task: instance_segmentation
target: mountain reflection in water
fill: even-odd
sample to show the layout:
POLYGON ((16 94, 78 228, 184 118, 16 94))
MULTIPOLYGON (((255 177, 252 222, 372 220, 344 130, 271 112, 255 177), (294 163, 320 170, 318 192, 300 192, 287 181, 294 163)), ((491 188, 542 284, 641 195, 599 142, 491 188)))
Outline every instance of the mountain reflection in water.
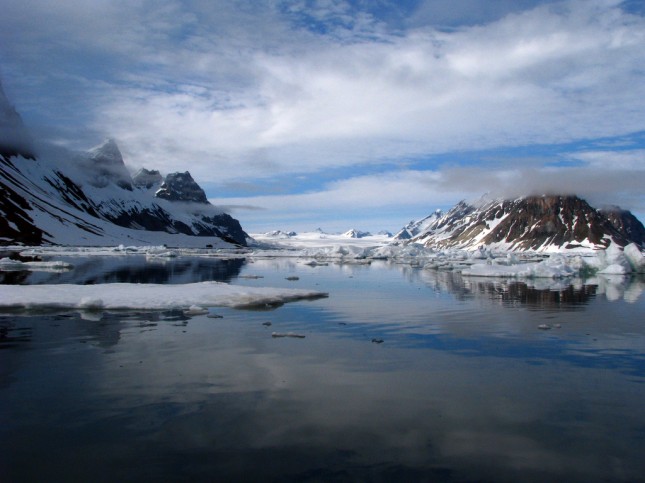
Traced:
POLYGON ((67 261, 75 266, 72 270, 57 272, 27 271, 0 271, 0 284, 60 284, 64 283, 79 284, 121 283, 144 283, 173 284, 210 281, 229 282, 239 274, 246 261, 241 258, 225 259, 201 257, 156 258, 148 259, 141 255, 123 256, 65 257, 57 257, 57 260, 67 261))

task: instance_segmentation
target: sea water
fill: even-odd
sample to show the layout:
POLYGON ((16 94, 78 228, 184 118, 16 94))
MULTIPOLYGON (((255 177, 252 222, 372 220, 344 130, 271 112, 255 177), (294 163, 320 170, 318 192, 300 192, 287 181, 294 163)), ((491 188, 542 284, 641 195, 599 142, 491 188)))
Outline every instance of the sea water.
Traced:
POLYGON ((524 282, 460 277, 459 273, 435 271, 390 263, 306 265, 299 259, 235 259, 181 258, 159 261, 132 256, 72 258, 75 269, 67 272, 2 272, 0 283, 183 283, 210 280, 246 285, 317 289, 330 293, 328 298, 256 310, 212 308, 208 314, 190 317, 183 312, 78 312, 5 314, 0 319, 0 481, 352 481, 644 481, 645 468, 645 312, 644 279, 636 277, 524 282), (274 337, 290 333, 301 337, 274 337))

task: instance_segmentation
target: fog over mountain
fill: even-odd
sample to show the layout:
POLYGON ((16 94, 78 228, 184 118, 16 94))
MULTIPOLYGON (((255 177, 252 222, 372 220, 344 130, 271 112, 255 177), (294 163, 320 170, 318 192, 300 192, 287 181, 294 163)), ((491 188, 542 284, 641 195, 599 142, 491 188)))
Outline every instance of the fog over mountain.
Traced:
POLYGON ((163 180, 158 171, 140 171, 133 181, 117 144, 112 138, 84 153, 40 144, 37 150, 20 116, 7 99, 0 87, 0 127, 4 128, 0 148, 0 244, 130 245, 215 246, 246 245, 247 236, 237 220, 209 203, 204 192, 193 179, 189 172, 168 174, 163 180))

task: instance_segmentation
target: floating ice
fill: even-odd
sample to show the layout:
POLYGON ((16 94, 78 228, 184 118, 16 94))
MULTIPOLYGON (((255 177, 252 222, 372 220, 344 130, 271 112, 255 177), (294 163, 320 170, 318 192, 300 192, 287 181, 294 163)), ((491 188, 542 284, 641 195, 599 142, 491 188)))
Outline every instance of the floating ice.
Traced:
POLYGON ((72 285, 66 284, 44 285, 0 285, 0 308, 11 309, 97 309, 111 310, 140 309, 156 310, 179 309, 195 310, 215 306, 241 307, 248 306, 272 306, 291 301, 327 297, 327 293, 302 289, 291 289, 236 286, 218 282, 202 282, 179 285, 139 284, 120 283, 93 285, 72 285))
POLYGON ((36 261, 22 262, 17 260, 13 260, 9 258, 2 258, 0 261, 0 270, 9 271, 17 271, 21 270, 36 271, 65 271, 73 269, 73 265, 69 263, 61 261, 36 261))
POLYGON ((636 244, 632 243, 624 247, 623 255, 627 260, 631 266, 634 272, 641 273, 645 273, 645 257, 641 251, 636 244))
POLYGON ((506 265, 507 264, 485 263, 481 263, 475 264, 468 268, 462 270, 462 275, 466 276, 489 277, 542 278, 563 278, 579 275, 580 268, 571 263, 570 260, 558 255, 553 255, 550 258, 540 262, 534 262, 506 265))
POLYGON ((204 315, 209 313, 209 309, 202 307, 198 305, 192 305, 189 307, 183 312, 187 315, 204 315))

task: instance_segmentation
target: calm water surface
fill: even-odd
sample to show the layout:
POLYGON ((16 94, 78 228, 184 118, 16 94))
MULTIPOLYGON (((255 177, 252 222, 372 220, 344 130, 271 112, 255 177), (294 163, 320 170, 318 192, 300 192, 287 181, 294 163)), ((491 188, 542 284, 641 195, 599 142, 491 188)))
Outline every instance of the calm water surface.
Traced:
POLYGON ((74 258, 75 269, 66 273, 0 272, 0 284, 137 282, 180 283, 215 279, 237 284, 319 289, 331 293, 328 299, 287 304, 271 311, 211 310, 223 318, 187 317, 180 312, 0 315, 0 481, 581 481, 645 481, 645 300, 643 279, 622 279, 530 286, 523 283, 461 278, 458 274, 422 270, 394 264, 306 266, 297 260, 224 260, 189 258, 152 262, 135 256, 74 258), (273 332, 296 332, 306 338, 272 338, 273 332))

